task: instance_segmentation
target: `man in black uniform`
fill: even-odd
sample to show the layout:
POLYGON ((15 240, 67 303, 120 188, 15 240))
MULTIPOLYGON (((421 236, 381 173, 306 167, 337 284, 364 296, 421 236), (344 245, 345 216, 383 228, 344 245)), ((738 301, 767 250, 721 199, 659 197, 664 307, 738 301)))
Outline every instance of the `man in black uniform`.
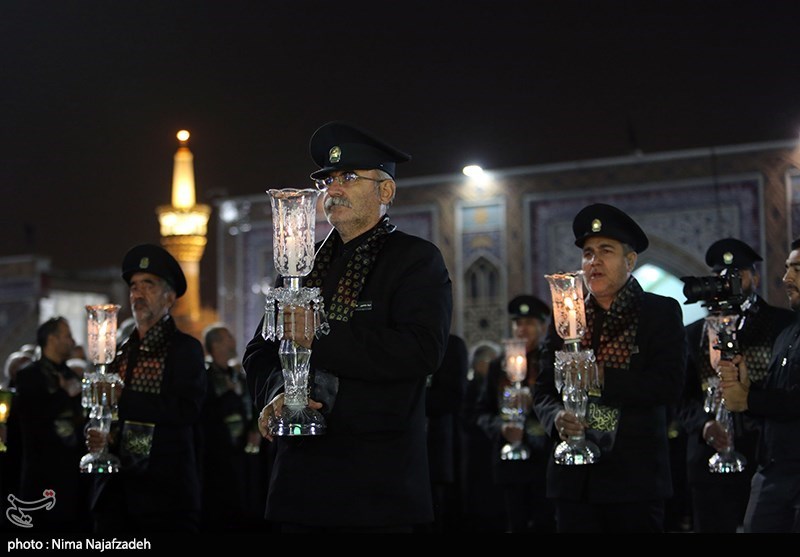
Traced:
MULTIPOLYGON (((386 212, 395 195, 395 164, 411 157, 362 130, 345 123, 332 122, 316 130, 309 144, 312 157, 319 167, 311 176, 324 191, 324 211, 334 230, 318 250, 312 273, 304 279, 304 286, 321 287, 331 332, 316 339, 288 333, 287 337, 312 350, 311 365, 316 384, 330 385, 329 396, 312 389, 311 404, 326 413, 327 433, 313 438, 279 437, 267 504, 267 518, 280 523, 285 531, 338 529, 362 531, 411 531, 414 525, 433 521, 426 446, 425 417, 426 377, 436 371, 444 354, 450 327, 452 300, 450 279, 439 249, 432 243, 396 230, 386 212)), ((281 412, 283 381, 277 343, 263 340, 260 327, 245 351, 244 365, 257 408, 262 408, 260 426, 265 434, 269 413, 281 412)))
POLYGON ((637 223, 618 208, 603 204, 593 204, 582 209, 573 220, 574 243, 582 249, 582 268, 589 295, 586 300, 586 331, 582 339, 582 349, 594 349, 603 386, 601 399, 589 405, 589 428, 573 414, 565 411, 554 381, 554 352, 564 345, 551 323, 534 396, 535 410, 546 431, 562 440, 584 433, 597 441, 602 451, 599 462, 589 465, 558 465, 551 459, 548 468, 548 496, 555 499, 558 532, 657 532, 663 530, 664 502, 672 493, 667 432, 668 407, 679 401, 684 379, 686 344, 679 303, 673 299, 644 292, 632 274, 638 255, 648 247, 649 241, 637 223), (597 436, 598 428, 602 428, 602 437, 597 436))
MULTIPOLYGON (((196 531, 199 523, 200 501, 199 459, 196 443, 199 434, 200 414, 206 387, 203 348, 198 340, 178 330, 169 312, 175 301, 186 292, 186 279, 178 263, 164 248, 143 243, 129 250, 122 262, 122 276, 129 286, 131 308, 136 326, 109 366, 109 373, 117 372, 124 382, 118 405, 119 422, 116 431, 112 429, 111 449, 120 456, 122 472, 98 476, 93 506, 97 532, 106 534, 172 531, 196 531)), ((89 431, 89 444, 94 448, 105 440, 96 431, 89 431)))
POLYGON ((17 395, 11 409, 21 431, 22 451, 20 492, 12 494, 24 501, 36 501, 43 498, 43 491, 54 491, 56 504, 52 509, 38 511, 32 515, 33 530, 87 531, 89 524, 86 484, 80 478, 79 461, 85 452, 83 430, 85 419, 81 403, 81 379, 66 365, 75 344, 67 321, 62 316, 46 320, 37 330, 37 342, 43 356, 20 370, 16 378, 17 395))
MULTIPOLYGON (((513 385, 509 380, 503 366, 505 354, 491 361, 484 388, 480 396, 478 423, 492 441, 493 477, 495 483, 503 488, 508 532, 550 532, 554 530, 554 512, 551 502, 546 499, 546 470, 552 444, 531 408, 532 398, 524 401, 528 410, 524 430, 503 419, 500 411, 505 389, 513 385), (501 455, 502 446, 520 441, 530 452, 529 460, 502 460, 501 455)), ((531 295, 518 295, 509 302, 508 309, 512 324, 512 337, 526 340, 527 373, 522 385, 533 391, 538 374, 543 339, 550 313, 550 307, 541 300, 531 295)))
POLYGON ((767 375, 760 385, 750 380, 748 355, 735 357, 732 361, 721 361, 719 366, 724 402, 729 411, 747 413, 763 420, 759 465, 752 479, 750 495, 744 520, 744 532, 763 533, 800 532, 800 354, 797 349, 800 330, 800 238, 791 243, 791 251, 786 261, 786 271, 783 280, 795 318, 779 335, 774 344, 767 375))
POLYGON ((468 352, 464 340, 456 335, 450 333, 443 360, 439 368, 429 379, 426 392, 427 442, 430 474, 434 504, 435 522, 432 527, 420 530, 440 533, 456 530, 461 516, 462 503, 459 491, 460 470, 458 464, 463 449, 462 430, 459 420, 466 388, 468 361, 468 352))
MULTIPOLYGON (((709 383, 717 378, 709 357, 709 341, 705 318, 687 325, 688 357, 684 399, 680 409, 681 422, 687 433, 687 478, 691 491, 694 531, 702 533, 734 533, 743 522, 750 490, 750 481, 756 467, 756 451, 759 433, 758 422, 749 415, 739 414, 734 416, 734 448, 748 460, 745 472, 724 474, 709 472, 709 459, 717 451, 727 447, 727 435, 714 415, 704 411, 704 400, 709 383)), ((793 312, 767 304, 756 292, 761 278, 754 265, 763 259, 746 243, 734 238, 726 238, 713 243, 706 252, 706 262, 714 273, 738 273, 741 279, 742 293, 747 296, 740 321, 742 326, 737 333, 738 344, 745 357, 751 382, 759 384, 765 379, 772 352, 772 346, 777 336, 794 318, 793 312)))
POLYGON ((252 408, 252 400, 247 392, 246 381, 243 371, 237 360, 236 341, 227 327, 221 324, 213 324, 204 331, 204 342, 207 355, 207 390, 202 412, 203 440, 203 529, 220 530, 240 530, 251 525, 246 513, 246 504, 250 487, 247 482, 246 449, 250 440, 250 434, 254 431, 256 436, 255 445, 260 441, 252 408))

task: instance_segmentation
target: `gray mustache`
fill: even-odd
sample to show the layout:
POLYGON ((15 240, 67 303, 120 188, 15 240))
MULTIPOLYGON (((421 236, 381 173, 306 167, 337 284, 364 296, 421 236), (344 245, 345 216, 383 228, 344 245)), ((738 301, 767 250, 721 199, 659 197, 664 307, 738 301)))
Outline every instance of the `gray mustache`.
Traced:
POLYGON ((327 197, 324 203, 324 207, 327 211, 333 206, 341 206, 349 208, 352 208, 352 206, 348 200, 342 197, 327 197))

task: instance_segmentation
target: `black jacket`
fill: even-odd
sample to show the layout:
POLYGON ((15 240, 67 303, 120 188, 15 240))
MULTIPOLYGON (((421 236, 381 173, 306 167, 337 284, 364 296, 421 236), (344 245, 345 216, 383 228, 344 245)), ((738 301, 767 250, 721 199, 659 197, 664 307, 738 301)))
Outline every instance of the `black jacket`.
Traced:
POLYGON ((93 505, 96 512, 104 512, 122 505, 131 516, 173 512, 200 512, 201 485, 199 475, 199 456, 197 452, 197 440, 200 429, 201 408, 206 392, 205 366, 202 346, 198 340, 180 331, 175 331, 168 348, 160 394, 145 393, 124 388, 119 400, 119 425, 135 422, 155 424, 149 457, 142 469, 126 468, 124 460, 122 470, 119 474, 99 475, 93 505))
MULTIPOLYGON (((642 501, 669 498, 672 493, 667 432, 667 409, 678 402, 683 387, 686 349, 686 342, 680 306, 674 299, 644 292, 635 344, 638 349, 631 357, 630 369, 623 370, 606 367, 602 403, 620 409, 619 423, 613 450, 601 456, 596 464, 571 466, 557 465, 551 457, 548 470, 548 496, 594 503, 642 501)), ((534 393, 534 408, 540 420, 553 439, 559 440, 553 421, 563 406, 554 384, 553 373, 554 351, 560 349, 563 343, 551 323, 541 369, 534 393)))
MULTIPOLYGON (((311 370, 325 370, 339 379, 333 408, 326 407, 327 434, 308 438, 278 438, 267 506, 267 518, 275 521, 336 526, 396 525, 429 522, 433 519, 425 433, 425 400, 426 378, 438 368, 445 352, 452 310, 451 282, 440 251, 432 243, 395 230, 388 236, 366 280, 359 299, 359 307, 348 322, 330 321, 330 333, 312 342, 311 370)), ((263 340, 260 326, 247 347, 243 362, 258 411, 283 389, 276 343, 263 340)), ((331 291, 328 276, 322 288, 331 291)))
POLYGON ((34 501, 42 498, 44 489, 54 490, 57 504, 47 512, 39 511, 34 519, 34 527, 43 522, 58 524, 73 522, 87 514, 87 497, 86 488, 80 477, 79 464, 81 457, 86 453, 83 430, 85 422, 80 395, 72 397, 59 385, 58 374, 67 379, 77 379, 75 373, 65 364, 57 364, 44 357, 19 370, 16 383, 17 392, 11 411, 16 414, 15 418, 20 427, 22 440, 21 482, 20 493, 13 493, 22 500, 34 501))
POLYGON ((748 409, 751 414, 763 418, 763 432, 762 445, 764 453, 763 463, 776 462, 800 465, 800 352, 797 348, 800 340, 800 314, 796 314, 795 322, 783 330, 775 342, 769 372, 763 386, 752 385, 748 395, 748 409))

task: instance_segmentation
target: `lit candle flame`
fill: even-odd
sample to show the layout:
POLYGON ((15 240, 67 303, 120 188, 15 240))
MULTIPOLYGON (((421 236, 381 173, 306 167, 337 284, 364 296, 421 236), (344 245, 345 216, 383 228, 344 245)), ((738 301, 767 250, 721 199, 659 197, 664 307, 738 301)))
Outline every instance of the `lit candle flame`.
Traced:
POLYGON ((98 339, 97 337, 98 346, 97 350, 98 354, 98 363, 105 363, 106 357, 106 335, 108 327, 108 320, 103 320, 100 324, 98 331, 98 339))
POLYGON ((577 313, 575 308, 575 304, 570 296, 568 295, 564 297, 564 304, 568 310, 568 338, 573 339, 578 337, 577 330, 577 313))

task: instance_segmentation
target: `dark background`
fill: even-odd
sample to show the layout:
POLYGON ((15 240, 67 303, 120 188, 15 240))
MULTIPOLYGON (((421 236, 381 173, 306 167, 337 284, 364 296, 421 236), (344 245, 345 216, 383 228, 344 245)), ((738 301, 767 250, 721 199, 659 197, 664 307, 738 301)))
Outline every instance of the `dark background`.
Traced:
MULTIPOLYGON (((800 54, 796 8, 792 2, 558 2, 464 1, 456 2, 238 1, 202 2, 64 1, 4 0, 0 2, 0 193, 2 197, 0 256, 32 252, 51 257, 56 268, 73 269, 118 265, 129 246, 159 240, 155 206, 169 203, 176 131, 191 130, 199 203, 228 195, 257 195, 273 187, 309 187, 308 175, 314 168, 307 151, 307 140, 319 125, 333 119, 351 120, 412 154, 415 160, 401 167, 399 178, 459 172, 465 164, 476 162, 489 169, 700 147, 795 139, 800 125, 800 54)), ((212 225, 203 266, 203 302, 213 303, 216 242, 212 225)))

